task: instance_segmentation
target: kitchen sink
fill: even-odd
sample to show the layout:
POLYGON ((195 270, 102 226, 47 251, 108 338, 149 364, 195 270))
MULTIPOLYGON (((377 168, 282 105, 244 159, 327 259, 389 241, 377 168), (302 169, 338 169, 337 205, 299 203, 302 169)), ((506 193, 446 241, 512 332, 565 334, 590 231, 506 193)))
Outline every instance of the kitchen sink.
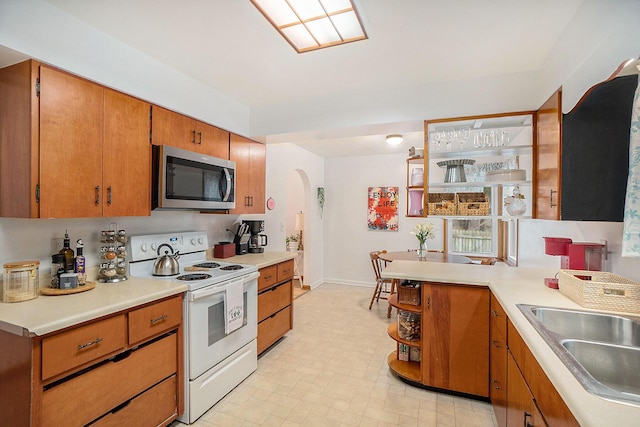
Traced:
POLYGON ((518 304, 520 310, 575 377, 588 392, 613 401, 640 406, 640 318, 632 316, 518 304))
POLYGON ((565 340, 561 343, 589 374, 602 384, 620 392, 640 395, 640 348, 621 346, 578 340, 565 340))
POLYGON ((635 320, 617 315, 583 311, 570 310, 542 307, 535 307, 530 309, 540 323, 548 330, 561 336, 590 341, 596 341, 620 345, 640 347, 640 323, 635 320))

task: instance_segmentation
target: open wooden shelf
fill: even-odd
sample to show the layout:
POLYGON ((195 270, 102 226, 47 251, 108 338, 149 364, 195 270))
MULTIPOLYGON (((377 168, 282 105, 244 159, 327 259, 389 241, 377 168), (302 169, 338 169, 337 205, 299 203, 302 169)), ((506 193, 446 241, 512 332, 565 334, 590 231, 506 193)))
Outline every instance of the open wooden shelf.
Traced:
POLYGON ((391 370, 395 372, 399 376, 411 381, 422 382, 422 374, 420 364, 420 362, 414 361, 401 361, 397 359, 397 353, 398 352, 394 351, 389 354, 388 359, 388 364, 391 370))
POLYGON ((422 314, 422 309, 420 305, 413 305, 398 303, 397 299, 399 294, 395 293, 388 297, 388 303, 394 307, 401 310, 408 311, 413 313, 422 314))
POLYGON ((393 322, 395 323, 389 325, 388 328, 388 334, 391 338, 400 343, 413 347, 420 348, 421 346, 421 340, 411 341, 400 338, 398 334, 398 329, 397 322, 393 322))

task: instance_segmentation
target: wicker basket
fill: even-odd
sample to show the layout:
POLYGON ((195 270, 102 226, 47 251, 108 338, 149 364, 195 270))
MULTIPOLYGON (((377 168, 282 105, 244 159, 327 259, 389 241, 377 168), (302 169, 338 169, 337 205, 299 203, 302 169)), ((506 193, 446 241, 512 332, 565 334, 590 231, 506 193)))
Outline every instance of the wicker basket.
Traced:
POLYGON ((640 283, 606 272, 575 270, 560 270, 559 277, 559 291, 583 307, 604 310, 640 313, 640 283))
POLYGON ((456 193, 428 193, 428 215, 456 215, 456 193))
POLYGON ((397 288, 398 294, 398 303, 412 305, 420 305, 421 301, 420 293, 421 289, 420 285, 414 286, 410 286, 399 284, 397 288))
POLYGON ((478 216, 489 215, 489 202, 486 194, 482 192, 476 193, 458 193, 457 214, 463 216, 478 216))

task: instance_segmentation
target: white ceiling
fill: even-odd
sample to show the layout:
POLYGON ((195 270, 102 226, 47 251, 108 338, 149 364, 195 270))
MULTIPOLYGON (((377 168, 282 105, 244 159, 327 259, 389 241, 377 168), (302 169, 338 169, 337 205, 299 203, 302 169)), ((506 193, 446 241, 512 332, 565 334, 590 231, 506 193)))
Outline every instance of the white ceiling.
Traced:
MULTIPOLYGON (((299 54, 281 37, 248 0, 46 0, 51 4, 121 41, 210 86, 250 108, 290 105, 316 99, 349 99, 354 93, 401 90, 442 82, 461 81, 538 70, 584 0, 354 0, 370 39, 341 46, 299 54)), ((293 134, 268 135, 267 142, 293 142, 324 157, 370 153, 403 152, 410 146, 422 144, 422 122, 414 120, 400 122, 392 117, 382 122, 330 130, 314 129, 293 134), (406 142, 391 150, 382 141, 387 133, 405 133, 406 142)))

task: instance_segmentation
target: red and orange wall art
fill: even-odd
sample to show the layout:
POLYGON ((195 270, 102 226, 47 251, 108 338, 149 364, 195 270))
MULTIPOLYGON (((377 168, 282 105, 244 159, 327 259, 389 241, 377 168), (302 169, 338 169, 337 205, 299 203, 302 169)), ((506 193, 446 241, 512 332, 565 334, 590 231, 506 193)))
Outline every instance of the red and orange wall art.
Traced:
POLYGON ((367 221, 369 230, 398 231, 398 201, 399 187, 368 187, 368 214, 367 221))

